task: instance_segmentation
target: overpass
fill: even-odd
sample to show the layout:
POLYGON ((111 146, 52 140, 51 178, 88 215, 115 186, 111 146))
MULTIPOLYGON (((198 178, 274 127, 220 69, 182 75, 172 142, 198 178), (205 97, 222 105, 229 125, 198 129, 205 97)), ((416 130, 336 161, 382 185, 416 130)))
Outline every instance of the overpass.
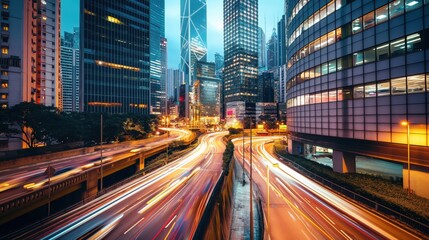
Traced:
MULTIPOLYGON (((133 175, 140 172, 144 172, 145 164, 146 159, 166 151, 169 143, 166 137, 162 137, 159 144, 151 144, 152 146, 139 147, 112 156, 104 160, 102 167, 99 161, 74 169, 66 176, 49 184, 45 184, 40 187, 34 188, 30 188, 12 199, 0 200, 0 225, 8 222, 16 218, 55 201, 68 196, 73 193, 74 198, 79 198, 76 200, 91 200, 98 196, 101 186, 101 179, 103 179, 103 184, 108 179, 121 171, 125 171, 133 175)), ((180 139, 186 146, 195 140, 195 134, 191 134, 184 138, 180 139)))

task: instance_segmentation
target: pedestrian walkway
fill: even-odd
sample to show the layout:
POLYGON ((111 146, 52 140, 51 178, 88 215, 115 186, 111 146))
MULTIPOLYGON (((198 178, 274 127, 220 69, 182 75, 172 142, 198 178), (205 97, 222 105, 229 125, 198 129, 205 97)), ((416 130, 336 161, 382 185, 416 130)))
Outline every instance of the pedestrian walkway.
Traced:
MULTIPOLYGON (((236 161, 235 168, 234 190, 233 201, 233 211, 231 229, 230 239, 234 240, 243 239, 250 239, 250 205, 249 207, 250 199, 250 190, 249 179, 247 175, 245 177, 245 184, 243 187, 242 174, 242 169, 240 164, 236 161)), ((258 208, 258 201, 254 196, 253 201, 254 230, 255 239, 261 239, 261 232, 260 216, 258 208)), ((255 187, 253 189, 255 192, 255 187)))

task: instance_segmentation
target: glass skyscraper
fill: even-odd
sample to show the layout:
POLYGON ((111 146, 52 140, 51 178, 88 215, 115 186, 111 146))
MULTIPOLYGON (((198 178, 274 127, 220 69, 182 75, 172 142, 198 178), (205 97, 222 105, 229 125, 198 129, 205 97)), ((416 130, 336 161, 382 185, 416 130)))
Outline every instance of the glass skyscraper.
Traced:
POLYGON ((224 58, 225 62, 224 69, 224 94, 225 103, 236 101, 253 102, 257 102, 258 62, 258 0, 224 0, 224 58))
POLYGON ((206 0, 181 0, 181 7, 180 12, 181 16, 180 20, 181 42, 181 60, 180 64, 182 73, 183 71, 187 79, 186 83, 190 85, 192 84, 192 78, 193 68, 196 61, 207 61, 207 13, 206 0))
MULTIPOLYGON (((291 134, 289 147, 291 152, 300 153, 302 143, 318 144, 333 149, 334 171, 355 171, 355 154, 385 159, 401 163, 407 163, 407 138, 411 146, 411 164, 415 178, 411 178, 411 186, 418 195, 425 191, 428 197, 427 187, 418 188, 418 176, 428 176, 427 159, 429 159, 429 106, 428 102, 429 76, 427 67, 429 62, 428 51, 429 28, 426 19, 429 19, 427 1, 419 0, 365 1, 322 1, 292 0, 288 1, 287 19, 287 110, 287 118, 288 128, 291 134), (410 131, 403 125, 401 121, 408 121, 410 131), (342 167, 341 162, 346 163, 347 167, 342 167)), ((405 180, 404 187, 408 187, 405 180)))
POLYGON ((150 84, 151 82, 150 89, 151 101, 150 106, 151 110, 149 111, 153 114, 161 114, 161 109, 164 103, 165 96, 165 91, 161 91, 165 88, 161 86, 162 64, 162 60, 161 39, 165 37, 165 0, 150 0, 150 84))
MULTIPOLYGON (((81 0, 81 7, 81 68, 81 90, 80 110, 88 112, 131 113, 149 114, 150 83, 149 24, 150 19, 149 8, 149 0, 134 1, 130 0, 120 0, 116 1, 106 0, 81 0)), ((159 38, 156 44, 159 48, 159 38)))

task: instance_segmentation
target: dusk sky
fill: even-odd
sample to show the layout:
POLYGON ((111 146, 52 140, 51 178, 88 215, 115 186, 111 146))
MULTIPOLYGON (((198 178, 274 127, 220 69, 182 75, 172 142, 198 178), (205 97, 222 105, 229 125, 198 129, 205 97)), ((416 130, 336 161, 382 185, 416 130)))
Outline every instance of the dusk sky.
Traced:
MULTIPOLYGON (((180 59, 180 0, 165 0, 166 9, 165 14, 166 19, 165 28, 166 36, 168 40, 168 68, 176 69, 179 67, 180 59)), ((214 61, 214 54, 217 52, 223 55, 223 0, 207 0, 207 6, 208 50, 208 61, 214 61)), ((284 0, 259 0, 259 26, 263 28, 266 35, 266 41, 271 36, 273 27, 277 28, 277 23, 283 14, 284 6, 284 0)), ((62 24, 61 28, 62 32, 67 31, 72 32, 74 27, 79 27, 79 0, 62 0, 62 18, 61 20, 62 24)))

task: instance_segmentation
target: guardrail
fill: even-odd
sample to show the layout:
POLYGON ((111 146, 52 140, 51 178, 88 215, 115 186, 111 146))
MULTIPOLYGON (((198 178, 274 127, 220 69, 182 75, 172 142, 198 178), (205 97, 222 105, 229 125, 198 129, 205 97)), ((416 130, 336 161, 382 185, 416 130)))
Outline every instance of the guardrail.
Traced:
POLYGON ((354 200, 355 201, 365 205, 376 211, 384 214, 399 220, 404 223, 426 233, 429 233, 429 225, 423 223, 415 220, 396 211, 384 205, 359 194, 343 187, 314 173, 308 170, 296 163, 280 155, 276 152, 274 152, 277 157, 284 161, 286 161, 291 164, 297 169, 305 174, 320 183, 345 196, 354 200))

